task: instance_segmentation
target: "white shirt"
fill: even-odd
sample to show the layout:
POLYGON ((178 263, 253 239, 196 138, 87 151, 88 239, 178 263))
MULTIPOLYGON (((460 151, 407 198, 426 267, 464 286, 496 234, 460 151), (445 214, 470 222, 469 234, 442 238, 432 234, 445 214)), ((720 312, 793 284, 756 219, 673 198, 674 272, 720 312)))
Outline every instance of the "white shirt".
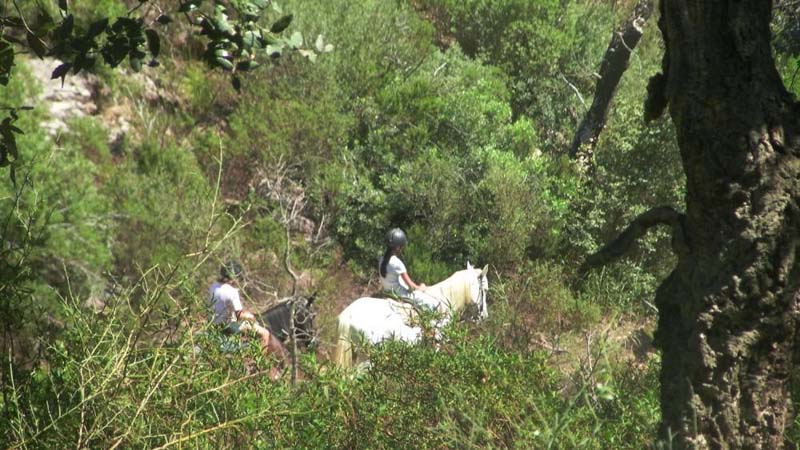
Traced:
MULTIPOLYGON (((411 295, 411 293, 408 286, 402 278, 401 275, 407 272, 405 265, 396 255, 392 255, 389 260, 386 267, 386 276, 381 278, 383 290, 403 297, 407 297, 411 295)), ((380 266, 383 261, 383 257, 381 257, 379 263, 379 276, 380 274, 380 266)))
POLYGON ((236 313, 242 310, 243 308, 239 294, 239 290, 227 283, 222 284, 216 281, 209 289, 210 297, 210 303, 212 304, 214 313, 213 323, 222 325, 226 325, 237 322, 236 313))

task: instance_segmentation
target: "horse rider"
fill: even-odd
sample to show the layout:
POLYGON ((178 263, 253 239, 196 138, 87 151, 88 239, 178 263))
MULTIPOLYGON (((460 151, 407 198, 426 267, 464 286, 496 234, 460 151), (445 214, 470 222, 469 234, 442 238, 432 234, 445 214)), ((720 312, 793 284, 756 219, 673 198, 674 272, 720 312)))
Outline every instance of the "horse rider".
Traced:
POLYGON ((423 283, 417 283, 413 281, 400 257, 408 241, 405 232, 399 228, 393 228, 386 235, 386 250, 379 262, 379 273, 382 283, 383 291, 388 294, 408 299, 414 303, 435 310, 439 307, 440 300, 424 293, 427 286, 423 283))
POLYGON ((253 313, 243 308, 238 287, 238 282, 243 276, 242 266, 236 260, 229 260, 221 266, 218 280, 212 284, 209 290, 210 296, 210 302, 213 309, 213 323, 219 327, 224 334, 243 335, 254 335, 259 338, 265 355, 270 353, 270 334, 269 330, 258 324, 253 313))

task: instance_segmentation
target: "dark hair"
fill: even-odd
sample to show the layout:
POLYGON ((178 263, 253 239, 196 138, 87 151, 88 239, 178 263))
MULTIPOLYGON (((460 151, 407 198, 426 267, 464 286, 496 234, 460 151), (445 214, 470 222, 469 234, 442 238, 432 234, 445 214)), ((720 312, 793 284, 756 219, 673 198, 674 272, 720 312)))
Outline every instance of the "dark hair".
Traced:
POLYGON ((239 262, 235 260, 227 260, 220 268, 220 281, 231 280, 239 278, 243 275, 243 270, 239 262))
POLYGON ((387 267, 389 260, 393 253, 393 249, 391 246, 387 246, 382 260, 380 266, 379 270, 381 277, 386 277, 387 267))

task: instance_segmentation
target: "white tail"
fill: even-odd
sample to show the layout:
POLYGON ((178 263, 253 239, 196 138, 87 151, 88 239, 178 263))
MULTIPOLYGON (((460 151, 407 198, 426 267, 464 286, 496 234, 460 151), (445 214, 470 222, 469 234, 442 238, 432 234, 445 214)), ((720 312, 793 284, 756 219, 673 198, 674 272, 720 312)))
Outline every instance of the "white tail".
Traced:
POLYGON ((351 325, 348 319, 349 314, 346 311, 338 316, 338 335, 334 355, 334 361, 337 366, 341 368, 348 368, 352 367, 353 353, 351 338, 351 325))

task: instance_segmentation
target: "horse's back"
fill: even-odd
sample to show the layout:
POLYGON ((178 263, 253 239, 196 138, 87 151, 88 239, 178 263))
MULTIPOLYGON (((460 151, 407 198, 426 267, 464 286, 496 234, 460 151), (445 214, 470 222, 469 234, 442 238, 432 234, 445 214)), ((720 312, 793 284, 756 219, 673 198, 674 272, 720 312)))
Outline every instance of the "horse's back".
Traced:
POLYGON ((418 336, 420 331, 419 327, 412 327, 407 324, 409 315, 413 309, 410 305, 385 298, 361 297, 353 302, 339 314, 339 326, 348 326, 351 330, 360 334, 374 344, 393 336, 403 340, 415 340, 418 336))
POLYGON ((364 317, 372 317, 376 318, 392 316, 398 314, 407 314, 412 309, 410 305, 386 298, 362 297, 354 301, 343 310, 339 316, 340 318, 357 319, 364 317))

